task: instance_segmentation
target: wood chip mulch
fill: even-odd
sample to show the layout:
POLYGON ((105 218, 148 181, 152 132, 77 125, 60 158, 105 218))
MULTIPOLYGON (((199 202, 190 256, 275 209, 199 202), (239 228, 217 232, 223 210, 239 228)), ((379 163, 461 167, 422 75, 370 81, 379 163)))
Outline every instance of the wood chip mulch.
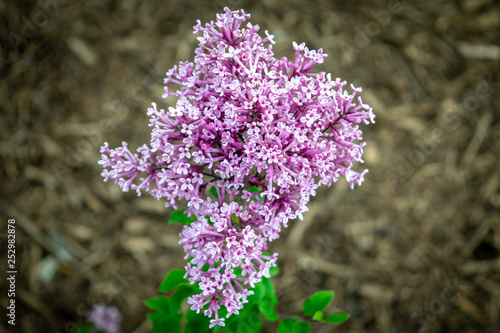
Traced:
MULTIPOLYGON (((113 148, 126 140, 133 149, 149 140, 146 111, 152 101, 167 107, 171 101, 161 101, 163 74, 177 62, 193 58, 196 39, 191 30, 196 20, 209 21, 226 6, 252 13, 251 21, 276 36, 275 55, 292 56, 292 41, 305 42, 311 48, 322 48, 330 57, 318 68, 364 88, 362 100, 374 108, 377 124, 364 128, 366 142, 365 165, 370 170, 362 187, 351 191, 343 180, 328 189, 321 189, 311 203, 303 221, 295 221, 270 248, 280 254, 281 274, 274 279, 280 299, 277 312, 286 315, 299 314, 303 300, 317 290, 335 289, 336 297, 329 310, 350 313, 352 318, 338 327, 316 325, 312 332, 500 332, 500 2, 491 0, 378 1, 281 1, 218 0, 210 1, 124 1, 8 0, 0 3, 0 137, 1 294, 0 332, 68 332, 85 321, 85 315, 95 302, 117 306, 124 317, 121 332, 151 332, 143 300, 156 295, 156 288, 169 270, 184 267, 182 248, 177 244, 180 227, 166 224, 170 211, 153 199, 123 192, 114 184, 102 183, 99 148, 107 140, 113 148), (7 306, 7 219, 16 219, 16 327, 9 325, 4 311, 7 306)), ((276 323, 267 323, 264 332, 276 332, 276 323)))

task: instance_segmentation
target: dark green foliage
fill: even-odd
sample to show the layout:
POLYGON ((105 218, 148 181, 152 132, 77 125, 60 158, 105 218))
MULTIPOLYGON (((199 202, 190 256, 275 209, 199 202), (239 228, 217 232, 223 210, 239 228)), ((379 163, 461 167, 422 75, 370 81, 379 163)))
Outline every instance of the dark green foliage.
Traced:
POLYGON ((349 314, 337 313, 332 313, 327 316, 326 321, 333 324, 340 324, 347 320, 350 316, 349 314))
POLYGON ((334 291, 319 291, 314 294, 308 299, 304 302, 303 307, 304 314, 308 316, 314 316, 317 311, 324 311, 332 301, 334 296, 334 291))
POLYGON ((173 212, 172 213, 169 218, 168 223, 168 224, 177 223, 175 222, 180 223, 184 225, 186 225, 196 220, 196 217, 193 216, 189 217, 188 216, 185 212, 186 208, 182 208, 184 209, 177 210, 173 212))
POLYGON ((178 286, 182 284, 189 284, 188 280, 183 277, 186 273, 184 270, 180 269, 175 269, 170 272, 166 277, 161 284, 158 289, 161 292, 167 292, 178 286))
MULTIPOLYGON (((203 310, 198 313, 190 310, 185 306, 185 302, 188 297, 199 292, 198 287, 189 283, 184 277, 186 271, 178 269, 172 271, 165 277, 158 290, 164 293, 169 293, 169 296, 160 296, 149 299, 144 302, 147 307, 155 312, 149 314, 148 317, 151 321, 153 326, 153 333, 167 332, 202 333, 218 332, 231 333, 257 333, 263 328, 263 320, 275 321, 279 319, 279 315, 274 311, 277 304, 277 298, 274 285, 270 278, 263 278, 252 290, 255 294, 248 296, 248 301, 238 314, 234 314, 227 318, 224 327, 217 326, 209 330, 210 319, 203 315, 203 310)), ((319 291, 314 294, 303 303, 304 317, 294 316, 282 319, 278 327, 278 333, 311 333, 311 322, 339 324, 348 319, 349 315, 338 313, 328 314, 325 319, 324 312, 334 298, 334 291, 319 291)), ((223 307, 219 312, 219 318, 226 317, 227 311, 223 307)), ((280 270, 276 267, 270 269, 271 276, 277 275, 280 270)), ((234 270, 237 275, 241 275, 241 270, 234 270)), ((76 333, 87 333, 87 331, 79 331, 76 333)))

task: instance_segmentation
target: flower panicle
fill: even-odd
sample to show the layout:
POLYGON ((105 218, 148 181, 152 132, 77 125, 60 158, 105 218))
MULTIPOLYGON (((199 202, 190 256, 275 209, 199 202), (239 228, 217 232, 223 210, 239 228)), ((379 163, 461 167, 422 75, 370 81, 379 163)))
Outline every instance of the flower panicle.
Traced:
POLYGON ((101 148, 104 180, 113 179, 124 191, 135 190, 138 195, 145 192, 175 208, 183 201, 187 206, 186 213, 196 220, 185 227, 179 236, 188 260, 186 277, 193 283, 198 283, 201 293, 188 298, 192 309, 213 318, 212 325, 224 325, 224 318, 218 317, 221 305, 228 310, 227 317, 241 310, 252 287, 264 277, 268 277, 270 268, 276 265, 277 254, 267 254, 267 242, 278 238, 281 228, 297 217, 301 220, 311 197, 320 185, 330 186, 343 176, 352 188, 362 184, 367 170, 359 172, 353 169, 355 162, 362 163, 364 144, 359 124, 375 123, 373 110, 356 96, 362 90, 351 85, 349 90, 345 89, 346 82, 323 72, 312 72, 315 65, 323 62, 326 55, 322 50, 310 50, 303 44, 293 43, 295 57, 293 62, 283 58, 277 60, 272 52, 273 36, 266 32, 266 38, 258 36, 259 26, 244 22, 251 16, 243 11, 232 11, 226 8, 215 20, 203 26, 199 20, 194 27, 199 43, 193 62, 181 62, 166 73, 164 99, 174 95, 177 99, 176 105, 166 110, 158 109, 154 102, 148 110, 152 130, 150 143, 139 148, 135 154, 131 153, 124 142, 120 148, 110 149, 107 143, 101 148), (177 90, 169 88, 173 83, 179 86, 177 90))

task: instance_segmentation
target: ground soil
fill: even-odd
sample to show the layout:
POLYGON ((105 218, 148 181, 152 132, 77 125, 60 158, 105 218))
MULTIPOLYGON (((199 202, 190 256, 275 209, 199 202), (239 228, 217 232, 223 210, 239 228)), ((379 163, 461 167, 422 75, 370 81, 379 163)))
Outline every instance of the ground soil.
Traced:
MULTIPOLYGON (((113 148, 126 140, 133 149, 149 140, 146 109, 153 102, 162 103, 162 76, 177 62, 192 59, 196 41, 191 29, 197 19, 207 22, 226 6, 252 13, 251 21, 276 36, 275 55, 292 56, 292 41, 305 42, 311 48, 322 48, 330 57, 318 68, 364 88, 363 99, 376 111, 376 124, 363 127, 366 142, 365 165, 370 171, 363 186, 351 191, 344 181, 318 191, 303 221, 295 221, 270 248, 280 254, 281 274, 274 279, 280 299, 278 310, 283 315, 299 314, 302 301, 317 290, 334 289, 337 295, 329 310, 350 313, 352 318, 340 326, 314 326, 313 332, 500 332, 500 47, 500 3, 492 0, 374 1, 257 1, 235 0, 195 1, 77 1, 55 0, 23 1, 8 0, 0 2, 0 75, 0 173, 1 259, 0 332, 66 332, 85 321, 85 314, 95 302, 117 306, 124 317, 121 332, 143 333, 151 330, 143 300, 156 295, 157 286, 169 270, 184 267, 183 252, 177 243, 180 227, 166 224, 170 211, 154 199, 121 192, 115 184, 101 182, 98 147, 107 140, 113 148), (4 310, 8 303, 5 273, 7 269, 7 219, 16 219, 16 327, 8 325, 4 310)), ((267 332, 277 331, 273 323, 265 326, 267 332)))

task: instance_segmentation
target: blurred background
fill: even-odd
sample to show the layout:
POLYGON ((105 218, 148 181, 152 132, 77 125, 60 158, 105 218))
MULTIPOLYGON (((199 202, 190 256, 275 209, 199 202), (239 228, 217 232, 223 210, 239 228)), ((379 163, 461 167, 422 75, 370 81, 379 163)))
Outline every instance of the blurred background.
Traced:
MULTIPOLYGON (((251 13, 251 22, 275 35, 274 53, 277 57, 292 56, 292 41, 305 42, 309 48, 322 48, 330 56, 317 68, 363 88, 362 100, 372 106, 377 116, 375 125, 363 127, 366 142, 365 165, 370 170, 362 187, 351 191, 343 179, 330 188, 322 188, 311 202, 304 221, 295 221, 269 249, 279 253, 281 273, 274 279, 279 297, 278 312, 285 315, 299 314, 303 300, 317 290, 334 289, 337 294, 329 310, 350 313, 351 318, 339 327, 314 325, 313 332, 500 332, 500 2, 491 0, 261 1, 239 0, 91 1, 45 0, 1 1, 0 123, 1 309, 0 332, 68 332, 85 321, 85 315, 94 303, 117 306, 124 317, 121 332, 143 333, 151 330, 143 300, 157 295, 156 288, 169 270, 184 267, 182 248, 177 244, 180 227, 166 224, 170 211, 148 196, 138 198, 132 193, 122 193, 116 185, 102 182, 99 147, 107 140, 112 148, 127 140, 132 150, 150 140, 146 110, 152 101, 168 107, 162 99, 164 73, 179 61, 192 60, 197 41, 191 30, 197 19, 208 22, 226 6, 251 13), (16 220, 16 327, 7 324, 7 227, 7 219, 16 220)), ((276 332, 276 324, 267 323, 264 332, 276 332)))

